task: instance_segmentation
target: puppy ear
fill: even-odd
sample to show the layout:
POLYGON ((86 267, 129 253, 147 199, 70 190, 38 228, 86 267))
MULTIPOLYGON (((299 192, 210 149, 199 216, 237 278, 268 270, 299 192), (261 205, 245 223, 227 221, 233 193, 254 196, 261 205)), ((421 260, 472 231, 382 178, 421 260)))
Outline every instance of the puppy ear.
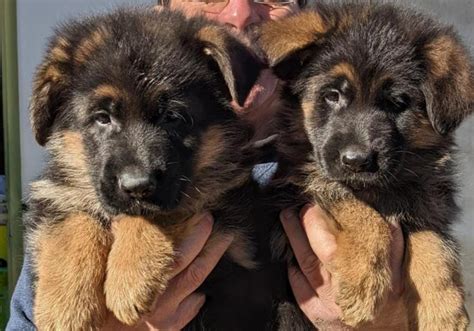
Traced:
POLYGON ((474 68, 468 52, 461 43, 453 32, 449 31, 444 31, 446 32, 427 42, 424 48, 424 53, 426 61, 427 73, 427 82, 424 87, 428 116, 433 126, 440 134, 445 135, 451 132, 458 127, 464 118, 473 112, 474 108, 474 68))
POLYGON ((206 26, 197 32, 197 38, 204 43, 204 52, 216 62, 222 74, 228 88, 231 98, 236 101, 239 105, 243 106, 248 94, 258 78, 260 72, 263 68, 263 63, 244 45, 226 32, 222 27, 214 26, 206 26))
POLYGON ((317 11, 309 11, 277 21, 271 21, 263 25, 261 35, 259 41, 261 46, 266 53, 271 67, 279 78, 285 80, 290 79, 295 76, 300 68, 304 66, 305 60, 311 56, 317 50, 317 46, 323 42, 325 35, 335 27, 333 20, 328 18, 324 18, 317 11))
POLYGON ((34 135, 37 142, 41 145, 45 145, 50 135, 54 121, 63 102, 65 92, 69 83, 69 75, 67 72, 68 63, 70 62, 69 51, 70 44, 65 38, 57 37, 50 45, 49 49, 42 63, 39 67, 35 75, 33 86, 32 96, 30 102, 30 119, 34 135))

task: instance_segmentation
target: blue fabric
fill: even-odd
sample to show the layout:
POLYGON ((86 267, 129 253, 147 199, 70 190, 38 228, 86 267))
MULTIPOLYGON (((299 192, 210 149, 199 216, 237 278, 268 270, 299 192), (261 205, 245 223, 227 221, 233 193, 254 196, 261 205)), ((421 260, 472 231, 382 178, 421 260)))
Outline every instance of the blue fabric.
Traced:
MULTIPOLYGON (((9 331, 18 330, 25 331, 36 330, 36 329, 33 323, 33 286, 31 265, 28 258, 25 258, 21 273, 12 297, 10 312, 10 318, 6 330, 9 331)), ((273 162, 256 165, 252 173, 253 177, 260 185, 264 185, 269 182, 270 179, 277 169, 277 164, 273 162)))
POLYGON ((264 163, 256 165, 253 169, 252 174, 254 179, 261 185, 266 185, 270 180, 273 176, 277 170, 278 166, 276 162, 270 162, 268 163, 264 163))
POLYGON ((33 285, 31 269, 31 265, 28 258, 25 258, 21 273, 15 288, 10 306, 10 317, 6 329, 8 331, 25 331, 36 330, 36 329, 33 323, 33 285))

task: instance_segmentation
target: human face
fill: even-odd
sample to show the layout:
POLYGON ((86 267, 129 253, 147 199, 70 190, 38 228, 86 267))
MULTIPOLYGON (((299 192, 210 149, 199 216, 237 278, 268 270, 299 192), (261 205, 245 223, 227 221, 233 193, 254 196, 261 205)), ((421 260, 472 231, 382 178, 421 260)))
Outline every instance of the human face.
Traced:
POLYGON ((262 23, 268 20, 275 20, 292 14, 298 11, 299 7, 296 1, 287 5, 271 6, 262 2, 258 3, 254 0, 200 1, 178 0, 170 0, 170 7, 184 11, 188 16, 203 15, 210 19, 217 21, 230 27, 240 32, 244 31, 248 26, 256 24, 262 23))

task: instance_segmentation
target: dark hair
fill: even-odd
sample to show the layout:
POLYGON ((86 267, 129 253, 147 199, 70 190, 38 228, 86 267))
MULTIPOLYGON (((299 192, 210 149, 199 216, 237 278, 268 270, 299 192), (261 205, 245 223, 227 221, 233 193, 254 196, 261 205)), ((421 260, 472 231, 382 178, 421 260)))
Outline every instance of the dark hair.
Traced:
MULTIPOLYGON (((297 1, 300 7, 301 8, 305 7, 307 3, 307 0, 299 0, 297 1)), ((158 0, 158 4, 160 5, 164 5, 167 6, 169 4, 170 0, 158 0)))

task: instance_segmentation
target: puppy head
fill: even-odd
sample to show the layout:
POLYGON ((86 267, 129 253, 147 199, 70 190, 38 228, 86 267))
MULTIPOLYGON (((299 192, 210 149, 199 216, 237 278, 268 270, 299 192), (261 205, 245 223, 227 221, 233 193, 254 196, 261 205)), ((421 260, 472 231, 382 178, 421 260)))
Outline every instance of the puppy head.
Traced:
POLYGON ((294 116, 306 133, 313 148, 313 157, 329 179, 343 182, 355 188, 389 184, 398 181, 398 177, 412 170, 406 168, 405 156, 415 153, 427 153, 452 143, 451 133, 474 108, 474 80, 473 67, 468 54, 450 28, 442 27, 431 20, 387 5, 375 6, 350 4, 339 6, 318 6, 316 12, 310 12, 285 20, 270 23, 264 28, 262 42, 270 57, 274 70, 279 77, 287 82, 286 94, 297 97, 301 114, 294 116))
MULTIPOLYGON (((246 48, 218 27, 200 19, 186 20, 181 14, 165 11, 120 10, 109 15, 91 18, 68 24, 58 31, 36 76, 30 109, 32 126, 38 143, 51 145, 53 159, 59 160, 66 154, 77 154, 77 143, 73 152, 66 144, 56 143, 68 131, 81 135, 81 157, 101 202, 108 211, 114 213, 141 213, 145 211, 169 211, 179 206, 184 195, 192 200, 202 200, 227 188, 243 176, 219 169, 237 169, 241 156, 238 151, 249 137, 249 130, 237 119, 230 106, 230 100, 243 101, 260 71, 260 64, 246 48), (235 64, 236 58, 244 62, 246 69, 235 64)), ((71 171, 69 177, 76 175, 71 171)))

